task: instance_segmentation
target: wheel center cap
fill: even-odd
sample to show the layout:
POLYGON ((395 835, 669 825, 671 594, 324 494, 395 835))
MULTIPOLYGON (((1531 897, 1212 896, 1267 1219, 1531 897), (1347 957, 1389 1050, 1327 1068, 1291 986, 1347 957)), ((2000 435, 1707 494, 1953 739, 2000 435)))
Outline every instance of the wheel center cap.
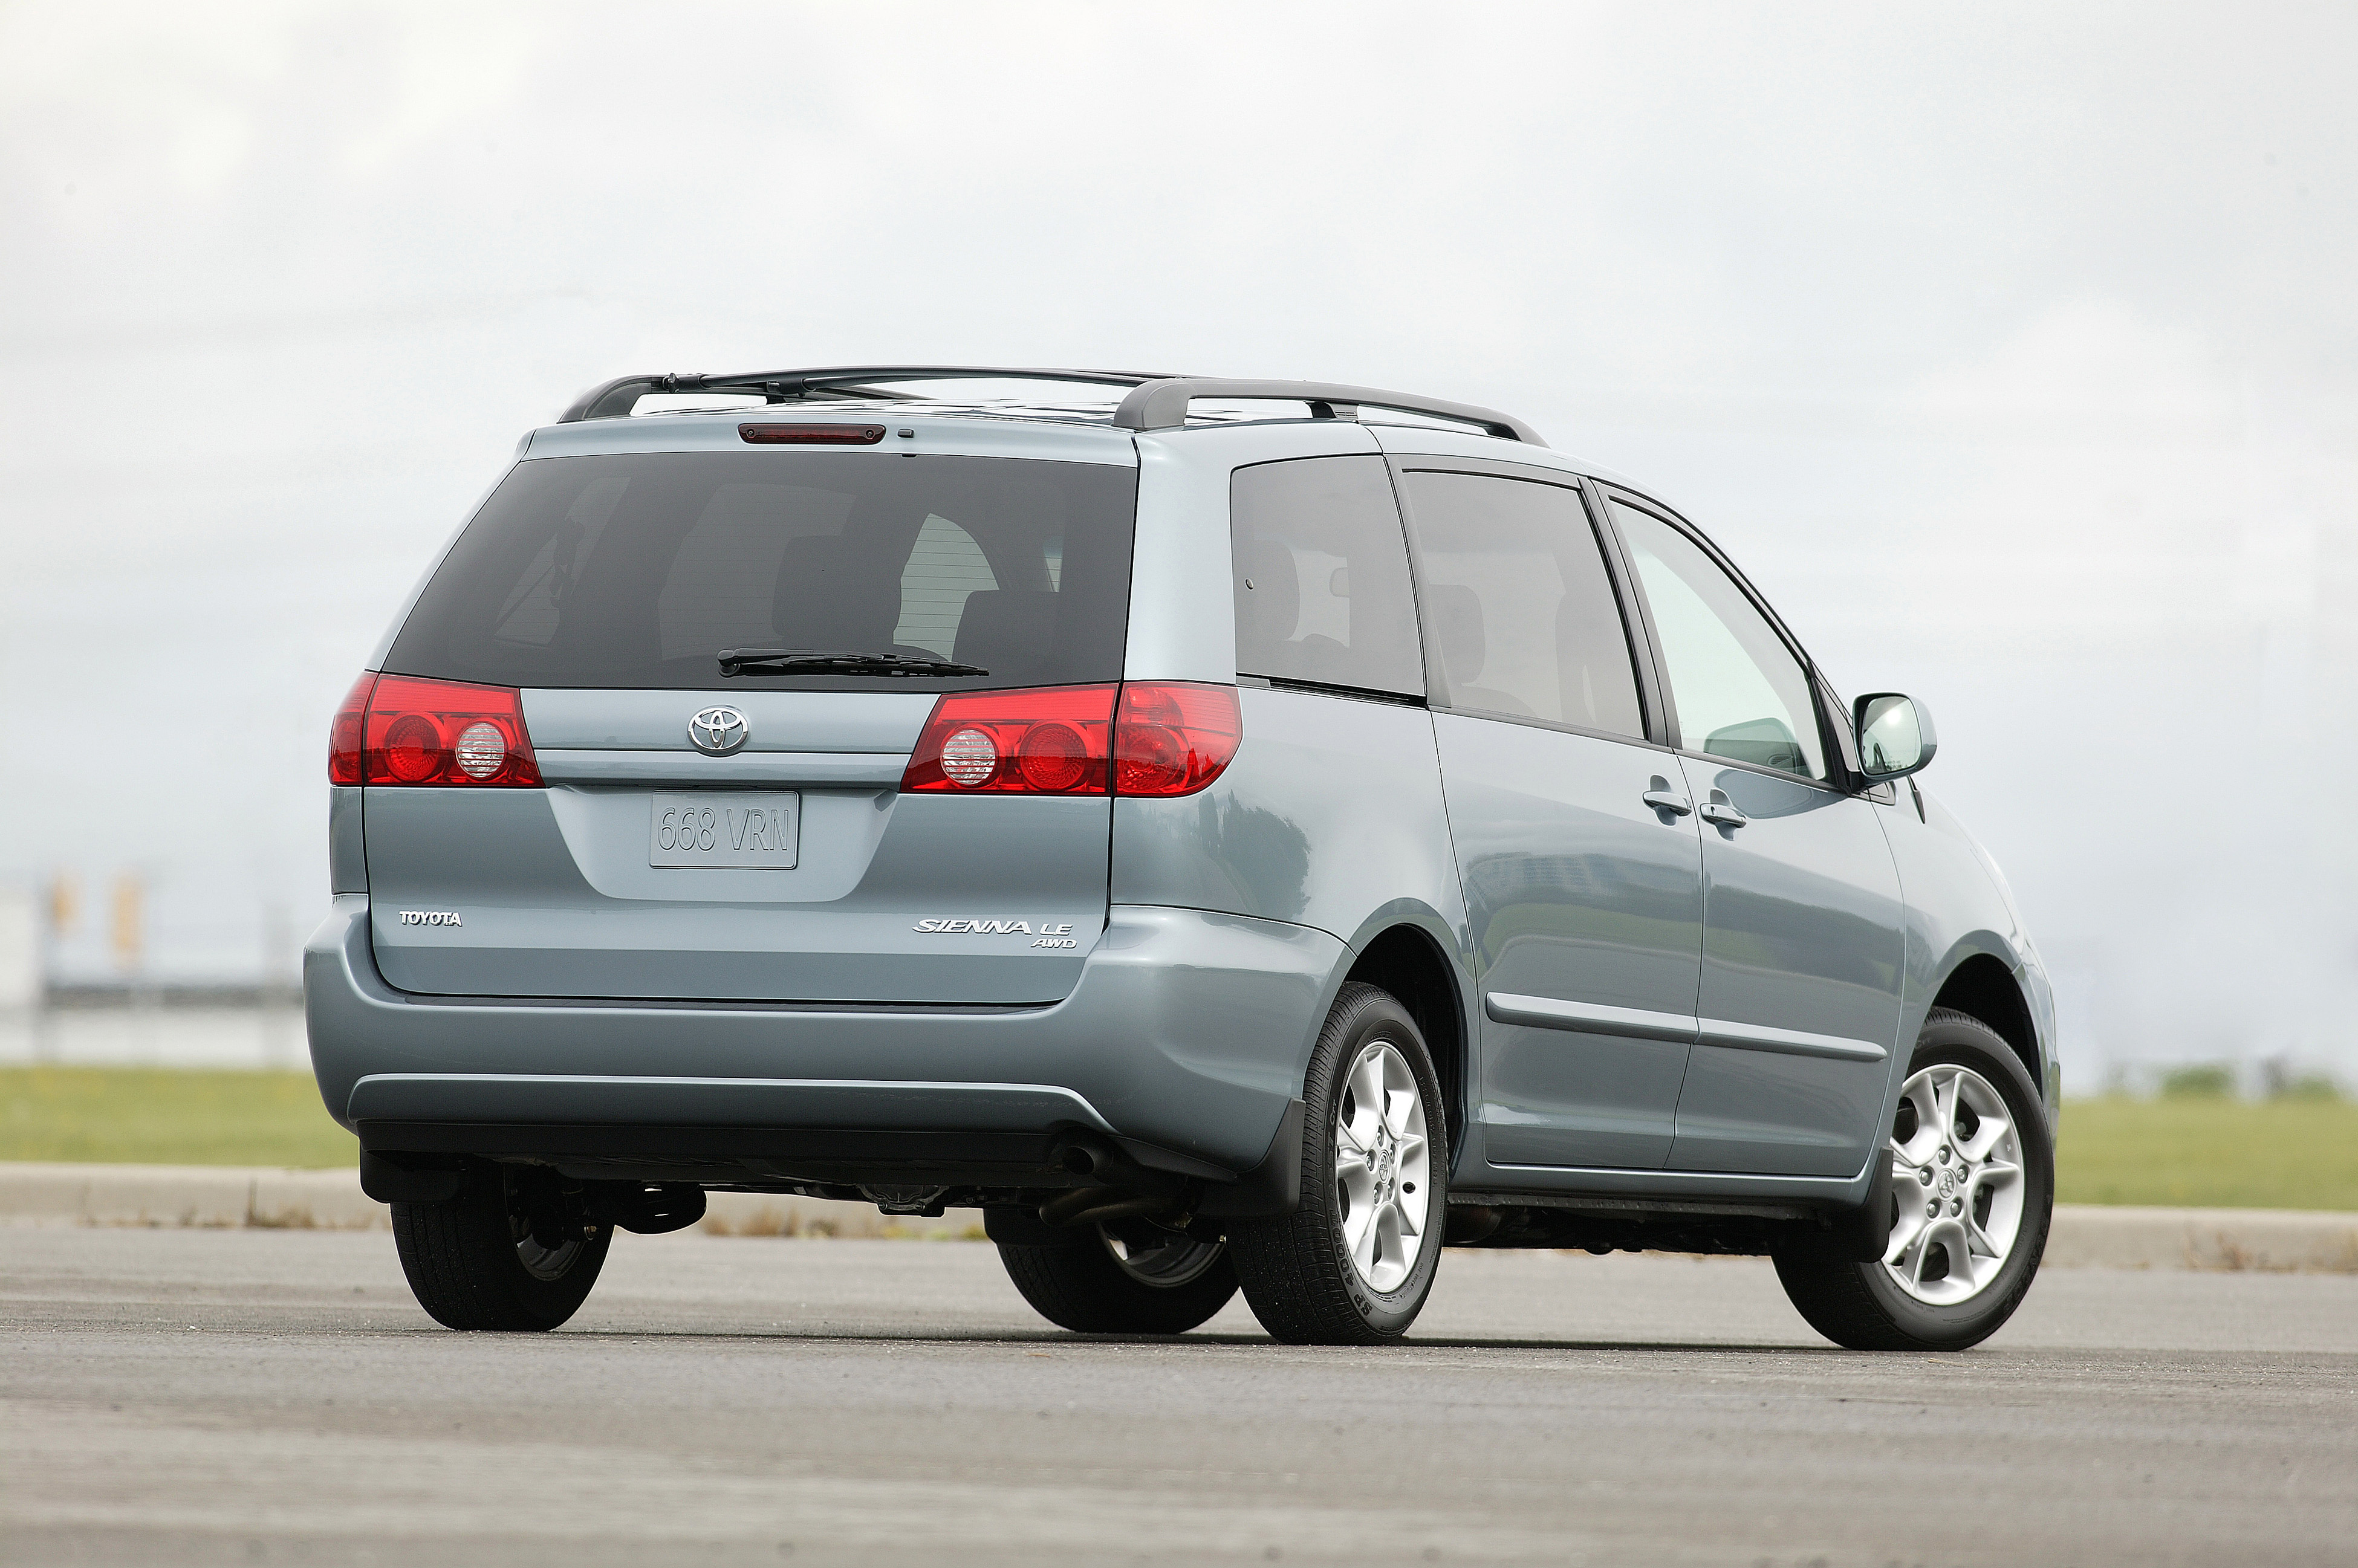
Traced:
POLYGON ((1943 1170, 1940 1176, 1939 1183, 1941 1193, 1945 1196, 1952 1195, 1958 1188, 1963 1173, 1959 1167, 1952 1166, 1943 1170))
POLYGON ((1387 1143, 1379 1146, 1376 1165, 1376 1179, 1379 1187, 1388 1187, 1395 1173, 1396 1157, 1394 1150, 1387 1143))

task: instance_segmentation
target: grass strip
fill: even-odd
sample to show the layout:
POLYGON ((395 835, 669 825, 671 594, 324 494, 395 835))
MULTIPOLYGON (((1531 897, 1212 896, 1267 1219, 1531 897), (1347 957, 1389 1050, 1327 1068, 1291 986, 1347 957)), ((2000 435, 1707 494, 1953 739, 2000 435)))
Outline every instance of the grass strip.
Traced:
MULTIPOLYGON (((2118 1098, 2077 1099, 2066 1104, 2059 1155, 2059 1202, 2358 1211, 2358 1102, 2309 1100, 2247 1102, 2226 1098, 2118 1098)), ((308 1073, 128 1067, 34 1066, 0 1068, 0 1160, 337 1167, 356 1163, 355 1141, 328 1117, 308 1073)))
POLYGON ((309 1072, 41 1065, 0 1068, 0 1160, 315 1167, 357 1166, 357 1141, 330 1118, 309 1072))
POLYGON ((2344 1100, 2274 1100, 2256 1103, 2225 1098, 2163 1098, 2153 1100, 2109 1098, 2066 1102, 2058 1150, 2058 1201, 2070 1203, 2358 1211, 2358 1104, 2344 1100))

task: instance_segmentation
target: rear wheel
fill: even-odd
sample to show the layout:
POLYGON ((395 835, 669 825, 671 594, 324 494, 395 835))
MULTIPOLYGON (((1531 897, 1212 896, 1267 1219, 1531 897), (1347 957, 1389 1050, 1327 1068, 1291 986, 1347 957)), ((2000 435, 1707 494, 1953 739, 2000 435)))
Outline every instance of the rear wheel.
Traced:
POLYGON ((1892 1229, 1881 1260, 1852 1262, 1801 1249, 1776 1256, 1779 1275, 1796 1308, 1821 1334, 1853 1349, 1962 1350, 1986 1339, 2013 1314, 2035 1278, 2051 1217, 2054 1155, 2042 1098, 2012 1047, 1979 1021, 1950 1010, 1935 1010, 1920 1035, 1885 1150, 1892 1167, 1892 1229))
POLYGON ((478 1163, 471 1168, 458 1197, 440 1203, 395 1203, 391 1206, 395 1238, 406 1275, 419 1303, 437 1321, 452 1329, 546 1331, 570 1319, 594 1285, 611 1245, 611 1227, 590 1222, 580 1193, 568 1194, 556 1173, 538 1168, 478 1163))
POLYGON ((1069 1239, 1047 1246, 1001 1242, 998 1249, 1011 1281, 1031 1305, 1059 1326, 1083 1333, 1174 1335, 1195 1328, 1218 1312, 1237 1292, 1237 1278, 1224 1243, 1163 1229, 1141 1220, 1076 1227, 1069 1239))
POLYGON ((1306 1076, 1303 1193, 1294 1215, 1238 1225, 1230 1230, 1237 1271, 1254 1314, 1274 1337, 1296 1344, 1382 1344, 1400 1338, 1422 1310, 1437 1269, 1445 1209, 1448 1159, 1444 1107, 1421 1031, 1395 998, 1373 986, 1347 983, 1320 1034, 1306 1076))

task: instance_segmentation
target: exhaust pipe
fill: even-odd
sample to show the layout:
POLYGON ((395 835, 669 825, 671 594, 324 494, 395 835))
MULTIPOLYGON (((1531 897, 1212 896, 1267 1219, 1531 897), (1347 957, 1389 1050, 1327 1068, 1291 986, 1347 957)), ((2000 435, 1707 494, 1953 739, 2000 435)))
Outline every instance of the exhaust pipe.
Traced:
POLYGON ((1192 1184, 1186 1177, 1141 1166, 1109 1141, 1094 1134, 1076 1133, 1061 1140, 1052 1155, 1052 1163, 1071 1173, 1090 1178, 1097 1185, 1076 1188, 1059 1195, 1040 1206, 1040 1218, 1050 1226, 1067 1227, 1123 1217, 1165 1213, 1184 1206, 1192 1184))

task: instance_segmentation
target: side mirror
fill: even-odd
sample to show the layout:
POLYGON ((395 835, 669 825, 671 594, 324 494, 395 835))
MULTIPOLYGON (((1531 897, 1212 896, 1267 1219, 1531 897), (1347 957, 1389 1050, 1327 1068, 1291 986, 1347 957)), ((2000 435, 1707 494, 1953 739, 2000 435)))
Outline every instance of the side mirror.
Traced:
POLYGON ((1878 693, 1861 697, 1855 701, 1854 712, 1858 748, 1866 777, 1874 782, 1893 780, 1919 772, 1932 761, 1939 744, 1930 711, 1901 693, 1878 693))

